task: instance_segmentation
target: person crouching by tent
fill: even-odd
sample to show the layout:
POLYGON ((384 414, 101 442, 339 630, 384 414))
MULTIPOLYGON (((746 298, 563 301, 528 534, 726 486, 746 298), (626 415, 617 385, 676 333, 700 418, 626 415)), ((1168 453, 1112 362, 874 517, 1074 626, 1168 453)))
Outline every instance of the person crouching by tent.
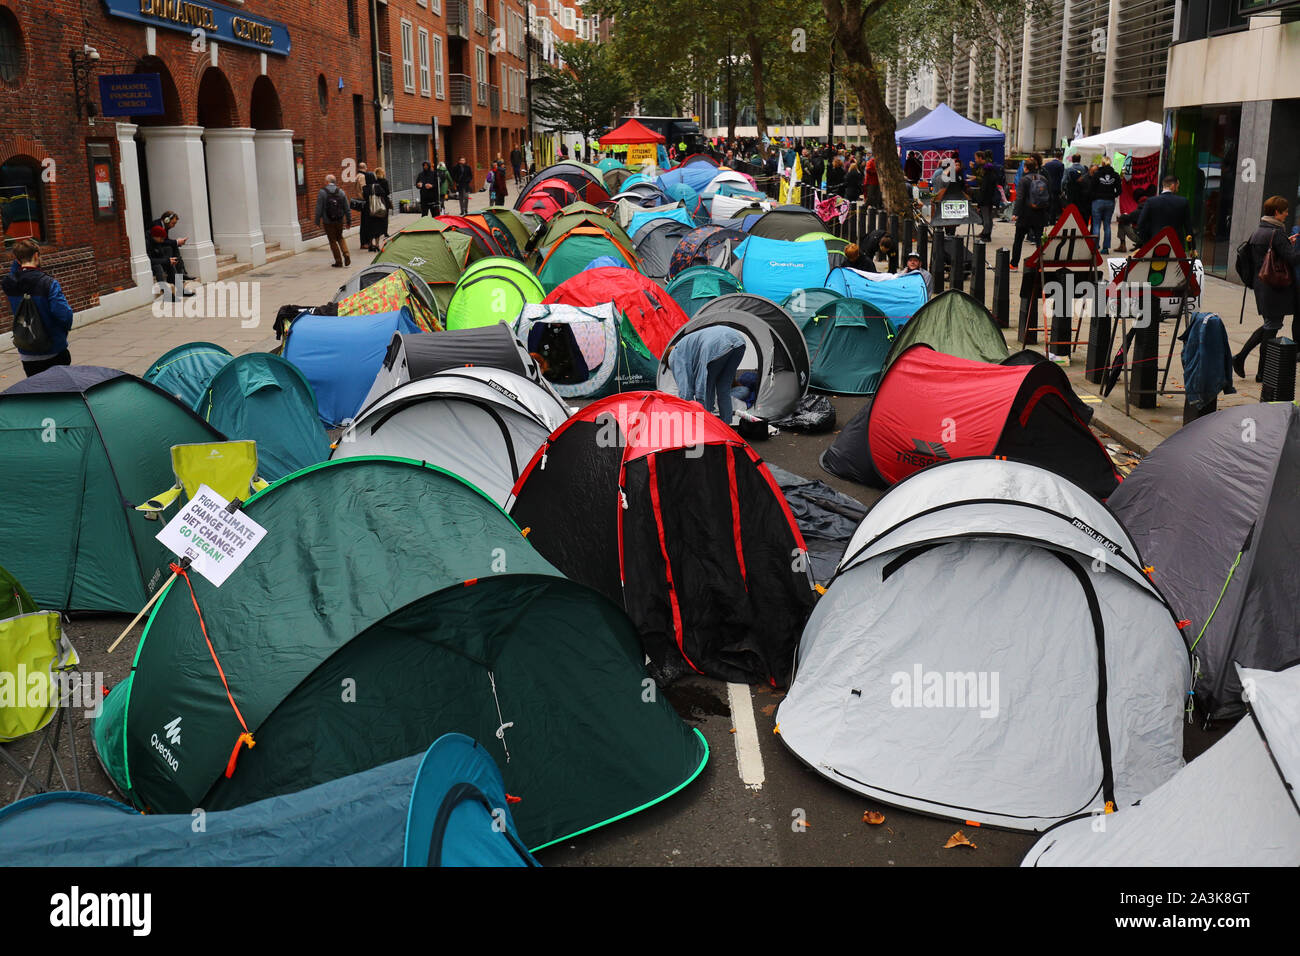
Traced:
POLYGON ((920 273, 925 283, 927 295, 932 292, 932 274, 924 268, 918 251, 913 250, 908 253, 903 267, 899 271, 898 275, 905 275, 913 273, 920 273))
POLYGON ((698 401, 711 412, 716 404, 718 414, 724 423, 730 424, 733 419, 732 389, 740 363, 745 353, 746 340, 740 332, 725 326, 712 326, 684 336, 670 350, 666 358, 681 398, 688 401, 698 401))

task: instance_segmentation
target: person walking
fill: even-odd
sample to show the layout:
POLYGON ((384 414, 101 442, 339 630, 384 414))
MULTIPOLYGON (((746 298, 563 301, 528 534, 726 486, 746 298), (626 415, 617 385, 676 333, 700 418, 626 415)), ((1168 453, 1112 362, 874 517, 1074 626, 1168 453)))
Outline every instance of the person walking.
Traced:
POLYGON ((380 246, 375 245, 377 241, 388 236, 388 228, 389 214, 394 206, 391 197, 391 189, 382 167, 376 167, 367 185, 363 187, 362 194, 370 224, 370 235, 362 237, 363 242, 368 239, 370 251, 379 251, 380 246))
POLYGON ((1031 244, 1036 247, 1040 245, 1043 231, 1046 227, 1050 204, 1049 189, 1047 179, 1039 170, 1035 159, 1031 157, 1026 160, 1026 168, 1022 178, 1022 187, 1017 191, 1012 220, 1015 225, 1015 231, 1011 254, 1010 269, 1018 269, 1023 241, 1027 236, 1031 244))
POLYGON ((415 181, 415 185, 419 192, 422 216, 437 216, 440 212, 440 196, 439 183, 440 177, 437 171, 433 169, 430 161, 424 161, 422 170, 415 181))
POLYGON ((492 192, 493 204, 497 206, 505 206, 508 194, 506 169, 504 162, 498 162, 494 175, 492 192))
POLYGON ((332 267, 341 268, 351 263, 348 247, 343 232, 344 228, 350 228, 352 219, 350 204, 347 196, 338 186, 334 174, 328 174, 325 180, 325 184, 318 193, 315 208, 314 222, 325 231, 333 259, 332 267))
POLYGON ((473 187, 473 170, 468 165, 464 156, 450 169, 451 180, 457 191, 460 207, 460 216, 468 215, 468 209, 470 193, 473 187))
MULTIPOLYGON (((1260 224, 1248 240, 1250 252, 1256 307, 1264 323, 1252 333, 1241 351, 1232 357, 1233 368, 1238 377, 1246 378, 1245 362, 1253 348, 1278 335, 1286 315, 1293 315, 1292 335, 1297 335, 1300 316, 1296 307, 1295 267, 1300 261, 1300 251, 1296 246, 1296 235, 1286 236, 1285 225, 1289 212, 1289 204, 1286 198, 1276 195, 1265 200, 1260 224), (1260 272, 1271 254, 1276 270, 1272 278, 1260 272)), ((1254 381, 1262 381, 1262 374, 1257 374, 1254 381)), ((1155 199, 1147 201, 1148 208, 1155 199)))
POLYGON ((374 180, 374 175, 368 168, 365 162, 358 163, 356 180, 360 185, 360 191, 356 201, 360 216, 358 243, 360 249, 370 251, 378 251, 372 240, 375 235, 375 224, 370 214, 366 198, 366 189, 374 180))
POLYGON ((844 196, 851 203, 856 204, 862 196, 865 179, 864 173, 856 161, 851 161, 844 177, 844 196))
POLYGON ((516 186, 522 185, 522 174, 524 157, 519 145, 515 144, 511 151, 509 156, 514 176, 514 182, 516 186))
POLYGON ((1190 205, 1187 199, 1178 194, 1179 180, 1175 175, 1166 175, 1162 181, 1162 191, 1159 195, 1146 200, 1142 205, 1137 220, 1137 233, 1140 243, 1144 244, 1164 229, 1172 227, 1181 242, 1185 242, 1190 232, 1190 205))
POLYGON ((876 158, 873 153, 866 161, 862 168, 862 174, 866 205, 876 208, 883 208, 883 202, 876 158))
MULTIPOLYGON (((1049 153, 1045 162, 1041 164, 1040 170, 1047 182, 1050 194, 1049 219, 1053 224, 1059 220, 1062 210, 1061 192, 1066 168, 1059 150, 1054 150, 1049 153)), ((1017 183, 1017 192, 1021 188, 1017 183)))
POLYGON ((731 389, 746 349, 746 340, 742 333, 726 326, 717 325, 705 328, 682 337, 664 357, 673 376, 679 397, 687 401, 698 401, 711 413, 716 403, 718 416, 728 425, 732 424, 733 412, 731 389))
POLYGON ((976 199, 982 223, 982 229, 979 238, 986 242, 991 242, 992 238, 994 208, 999 198, 998 187, 1004 175, 1002 168, 993 163, 990 151, 981 151, 977 156, 979 164, 979 178, 976 199))
POLYGON ((1092 235, 1099 240, 1099 252, 1104 255, 1109 254, 1111 241, 1111 220, 1114 214, 1116 199, 1120 195, 1122 184, 1119 174, 1113 169, 1109 157, 1105 157, 1092 178, 1092 235))
POLYGON ((445 210, 451 195, 455 190, 450 173, 444 161, 439 161, 437 167, 439 198, 440 206, 445 210))
POLYGON ((53 367, 70 365, 72 361, 68 348, 67 337, 74 320, 74 315, 58 281, 40 269, 40 248, 34 240, 23 238, 14 243, 12 268, 0 281, 15 321, 14 345, 19 354, 26 376, 30 377, 53 367), (29 313, 34 309, 36 314, 32 329, 37 339, 28 339, 19 331, 24 307, 29 313))
POLYGON ((837 155, 827 173, 827 192, 831 195, 844 195, 846 172, 842 159, 837 155))

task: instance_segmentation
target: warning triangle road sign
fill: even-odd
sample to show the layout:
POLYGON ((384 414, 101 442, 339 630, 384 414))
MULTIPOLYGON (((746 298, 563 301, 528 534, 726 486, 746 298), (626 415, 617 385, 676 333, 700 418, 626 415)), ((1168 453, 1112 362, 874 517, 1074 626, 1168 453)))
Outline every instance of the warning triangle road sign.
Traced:
POLYGON ((1096 238, 1091 235, 1082 215, 1076 206, 1068 205, 1042 245, 1031 254, 1025 263, 1025 269, 1098 268, 1102 263, 1102 258, 1098 249, 1096 238))
POLYGON ((1182 242, 1173 227, 1166 227, 1130 256, 1111 281, 1111 288, 1124 283, 1143 283, 1148 286, 1152 297, 1163 298, 1186 296, 1195 297, 1199 295, 1200 289, 1191 259, 1187 257, 1182 242))

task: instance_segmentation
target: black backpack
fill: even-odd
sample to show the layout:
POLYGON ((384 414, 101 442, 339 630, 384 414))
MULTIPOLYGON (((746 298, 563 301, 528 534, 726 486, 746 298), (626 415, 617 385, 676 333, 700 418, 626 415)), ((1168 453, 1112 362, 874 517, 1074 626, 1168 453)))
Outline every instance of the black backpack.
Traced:
POLYGON ((339 222, 345 219, 349 207, 347 199, 341 190, 337 189, 331 192, 327 191, 324 204, 324 214, 327 221, 332 222, 339 222))
POLYGON ((1254 282, 1257 272, 1254 266, 1254 258, 1249 240, 1243 242, 1237 247, 1235 255, 1234 268, 1239 277, 1247 288, 1253 288, 1254 282))
POLYGON ((1028 187, 1026 195, 1029 207, 1034 210, 1046 210, 1050 204, 1050 192, 1046 178, 1038 174, 1033 174, 1028 177, 1028 187))
POLYGON ((22 301, 15 315, 12 328, 12 338, 15 348, 22 352, 39 355, 49 353, 53 344, 43 319, 36 304, 30 294, 24 293, 22 301))

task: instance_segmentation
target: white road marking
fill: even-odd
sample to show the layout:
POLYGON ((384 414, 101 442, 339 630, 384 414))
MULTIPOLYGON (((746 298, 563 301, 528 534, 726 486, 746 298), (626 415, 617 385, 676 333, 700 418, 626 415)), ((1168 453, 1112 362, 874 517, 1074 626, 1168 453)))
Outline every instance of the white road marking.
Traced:
POLYGON ((747 684, 728 683, 728 693, 736 746, 739 774, 746 787, 756 790, 761 789, 765 778, 750 688, 747 684))

